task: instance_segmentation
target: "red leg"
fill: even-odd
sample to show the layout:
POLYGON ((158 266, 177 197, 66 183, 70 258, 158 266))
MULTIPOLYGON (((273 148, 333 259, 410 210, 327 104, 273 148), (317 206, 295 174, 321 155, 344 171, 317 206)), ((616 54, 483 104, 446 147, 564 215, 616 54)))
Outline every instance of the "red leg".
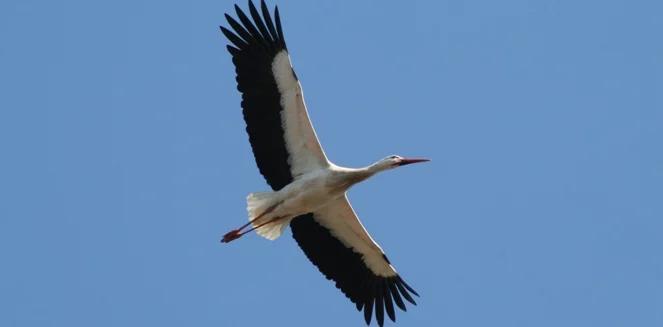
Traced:
POLYGON ((269 208, 259 215, 237 229, 232 230, 224 235, 220 243, 228 243, 242 236, 247 233, 263 226, 267 224, 278 220, 283 217, 277 217, 270 220, 250 229, 246 231, 242 232, 242 230, 260 219, 275 209, 278 205, 278 203, 269 208))
POLYGON ((241 229, 236 229, 229 232, 224 235, 222 240, 220 241, 223 243, 228 243, 248 233, 266 225, 280 220, 286 217, 275 217, 275 218, 269 220, 269 221, 265 222, 253 227, 250 229, 242 232, 241 229))

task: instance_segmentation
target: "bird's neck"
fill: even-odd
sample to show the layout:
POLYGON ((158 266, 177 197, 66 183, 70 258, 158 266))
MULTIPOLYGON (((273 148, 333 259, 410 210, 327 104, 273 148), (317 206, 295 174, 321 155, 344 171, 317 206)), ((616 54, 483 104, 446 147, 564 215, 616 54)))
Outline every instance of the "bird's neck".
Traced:
POLYGON ((381 170, 379 170, 372 165, 361 168, 355 168, 337 167, 340 173, 339 177, 341 177, 342 183, 344 187, 348 188, 355 184, 363 181, 369 178, 381 170))
POLYGON ((378 162, 371 165, 361 168, 351 168, 337 167, 341 173, 340 177, 341 177, 343 187, 347 189, 353 185, 363 181, 382 171, 386 170, 386 168, 378 162))
POLYGON ((361 168, 361 170, 365 170, 369 177, 381 172, 389 169, 389 165, 385 164, 386 163, 382 161, 378 161, 373 164, 363 168, 361 168))

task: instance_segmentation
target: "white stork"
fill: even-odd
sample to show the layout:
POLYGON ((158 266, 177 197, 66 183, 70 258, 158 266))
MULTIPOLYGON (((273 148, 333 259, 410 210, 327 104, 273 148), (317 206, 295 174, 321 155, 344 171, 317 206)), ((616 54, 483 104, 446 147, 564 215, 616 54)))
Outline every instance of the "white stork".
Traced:
POLYGON ((380 247, 367 232, 359 220, 349 202, 346 193, 351 186, 383 171, 409 164, 427 161, 419 158, 405 158, 395 155, 389 156, 367 167, 356 169, 340 167, 330 162, 321 147, 307 113, 301 86, 291 64, 283 34, 278 9, 274 9, 274 22, 264 1, 261 0, 261 14, 250 0, 249 9, 252 20, 235 4, 235 9, 239 22, 226 13, 225 17, 233 31, 220 27, 231 44, 227 46, 236 69, 238 89, 242 94, 242 108, 248 134, 258 168, 274 192, 250 193, 247 198, 249 223, 224 235, 222 242, 227 243, 253 230, 265 238, 275 240, 289 223, 294 238, 311 262, 351 300, 359 311, 363 309, 366 323, 370 324, 373 312, 379 325, 383 325, 385 311, 391 320, 395 321, 394 302, 401 310, 406 311, 403 299, 416 304, 411 294, 418 295, 399 275, 380 247))

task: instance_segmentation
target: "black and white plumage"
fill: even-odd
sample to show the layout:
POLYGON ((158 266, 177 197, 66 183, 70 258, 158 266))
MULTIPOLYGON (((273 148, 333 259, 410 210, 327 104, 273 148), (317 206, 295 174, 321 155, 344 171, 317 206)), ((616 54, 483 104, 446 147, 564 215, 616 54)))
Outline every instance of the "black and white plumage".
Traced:
POLYGON ((365 168, 355 169, 336 166, 327 159, 309 119, 300 84, 291 65, 282 29, 278 7, 274 11, 274 20, 263 0, 259 9, 249 0, 249 17, 235 4, 237 19, 225 15, 231 29, 220 28, 231 44, 227 46, 236 69, 238 89, 242 94, 242 107, 247 131, 258 168, 274 192, 251 193, 248 198, 249 223, 226 234, 222 242, 229 242, 252 230, 269 239, 276 239, 289 223, 294 238, 312 263, 348 297, 364 315, 367 325, 374 314, 379 325, 383 325, 385 311, 390 320, 395 321, 394 305, 406 312, 405 301, 416 304, 411 294, 418 295, 398 274, 379 246, 371 237, 358 219, 347 198, 347 189, 379 172, 412 163, 427 161, 426 159, 408 159, 398 156, 389 156, 365 168), (251 230, 241 231, 251 225, 251 230))

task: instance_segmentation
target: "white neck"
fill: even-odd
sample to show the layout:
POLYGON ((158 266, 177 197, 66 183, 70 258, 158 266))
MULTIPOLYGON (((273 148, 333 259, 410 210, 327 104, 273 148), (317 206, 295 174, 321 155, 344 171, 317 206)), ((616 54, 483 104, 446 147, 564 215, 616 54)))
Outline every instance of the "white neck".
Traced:
POLYGON ((342 179, 344 180, 343 184, 348 188, 371 177, 376 174, 390 168, 389 164, 382 160, 375 163, 365 167, 361 168, 347 168, 339 167, 343 173, 342 179))
POLYGON ((389 169, 392 168, 391 164, 388 162, 383 161, 385 160, 380 160, 362 169, 366 170, 370 175, 371 176, 378 173, 389 169))

